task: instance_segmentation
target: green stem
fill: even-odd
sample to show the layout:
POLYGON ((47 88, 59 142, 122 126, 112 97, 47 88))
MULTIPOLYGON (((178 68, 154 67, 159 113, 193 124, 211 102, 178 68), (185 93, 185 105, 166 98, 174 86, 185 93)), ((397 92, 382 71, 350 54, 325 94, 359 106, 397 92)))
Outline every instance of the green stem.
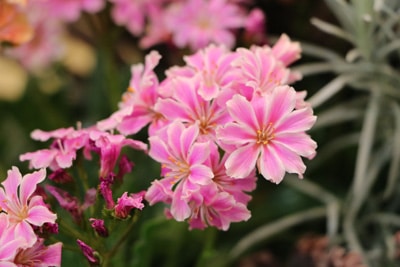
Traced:
POLYGON ((138 216, 136 212, 135 214, 132 218, 129 225, 127 226, 120 236, 119 240, 116 243, 108 253, 103 254, 103 261, 102 266, 104 267, 108 267, 109 265, 109 263, 113 257, 126 240, 128 238, 129 234, 132 230, 135 225, 136 222, 138 218, 138 216))
POLYGON ((204 244, 202 252, 196 264, 196 267, 200 267, 207 266, 207 260, 212 256, 215 242, 217 234, 217 229, 212 227, 211 227, 207 229, 205 235, 206 235, 205 240, 205 244, 204 244))
POLYGON ((75 239, 85 239, 85 234, 78 231, 72 227, 67 223, 66 223, 62 220, 59 221, 60 230, 69 236, 73 237, 75 239))

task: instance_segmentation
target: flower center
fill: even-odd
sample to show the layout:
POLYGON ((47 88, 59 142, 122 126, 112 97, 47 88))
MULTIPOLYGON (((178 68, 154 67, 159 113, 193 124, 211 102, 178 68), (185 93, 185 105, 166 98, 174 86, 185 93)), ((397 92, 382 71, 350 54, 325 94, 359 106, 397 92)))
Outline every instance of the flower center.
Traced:
POLYGON ((256 143, 259 144, 265 145, 269 143, 270 140, 274 139, 275 135, 274 134, 275 129, 272 124, 273 123, 269 123, 266 128, 265 128, 261 130, 257 130, 257 139, 256 143))
POLYGON ((169 169, 169 171, 164 175, 171 177, 172 177, 176 180, 172 183, 174 183, 181 180, 181 179, 185 179, 190 173, 190 167, 188 163, 183 161, 179 159, 176 159, 170 156, 169 159, 171 162, 171 164, 167 164, 162 167, 165 167, 169 169))

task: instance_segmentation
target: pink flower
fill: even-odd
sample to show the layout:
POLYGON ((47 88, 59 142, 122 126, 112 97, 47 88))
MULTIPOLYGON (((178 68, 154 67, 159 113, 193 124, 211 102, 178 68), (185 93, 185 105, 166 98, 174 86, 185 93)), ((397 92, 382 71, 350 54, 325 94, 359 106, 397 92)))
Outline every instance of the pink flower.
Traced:
POLYGON ((48 15, 47 3, 52 1, 29 1, 26 9, 29 10, 27 14, 34 33, 32 38, 28 41, 19 46, 11 48, 5 50, 8 56, 18 59, 25 68, 32 72, 40 70, 50 66, 53 63, 61 59, 64 52, 65 46, 62 40, 62 35, 64 31, 64 28, 60 21, 48 15))
POLYGON ((237 55, 228 51, 226 46, 221 45, 217 46, 212 44, 190 56, 183 57, 188 66, 193 70, 193 76, 199 76, 198 79, 200 84, 197 93, 208 101, 217 97, 222 89, 223 90, 230 85, 235 78, 235 73, 233 73, 231 63, 237 55))
POLYGON ((99 177, 106 177, 112 173, 119 157, 122 148, 126 146, 139 150, 146 151, 147 149, 147 145, 140 141, 134 140, 130 138, 126 138, 125 136, 116 134, 114 135, 107 132, 92 130, 89 134, 90 140, 94 142, 94 149, 100 156, 100 168, 99 177))
POLYGON ((175 121, 170 124, 158 132, 158 134, 150 137, 150 150, 149 155, 155 160, 162 164, 162 173, 174 189, 174 194, 172 201, 171 212, 175 219, 182 221, 190 215, 190 209, 185 200, 190 197, 192 193, 198 190, 203 185, 210 183, 213 176, 211 169, 204 164, 209 155, 210 151, 208 142, 204 142, 200 143, 195 141, 199 134, 199 128, 193 125, 186 128, 182 123, 175 121))
POLYGON ((247 221, 251 216, 250 212, 247 208, 245 204, 236 201, 233 196, 226 192, 222 192, 218 190, 214 183, 209 185, 202 187, 200 191, 192 197, 190 204, 193 212, 189 219, 190 228, 196 228, 203 229, 208 225, 213 226, 224 231, 228 230, 231 222, 247 221))
POLYGON ((72 128, 63 128, 48 132, 38 130, 32 131, 32 138, 41 141, 46 141, 51 138, 55 138, 49 149, 44 149, 33 152, 30 152, 20 155, 20 160, 23 161, 30 160, 30 166, 37 169, 50 167, 49 168, 54 171, 59 169, 63 169, 71 167, 76 157, 77 150, 87 146, 89 140, 87 130, 75 130, 72 128))
POLYGON ((137 0, 133 1, 129 0, 111 0, 112 4, 111 16, 116 24, 125 26, 132 34, 136 36, 140 35, 144 31, 145 27, 146 18, 148 5, 149 5, 149 1, 145 0, 137 0))
POLYGON ((132 209, 143 209, 144 205, 142 202, 145 194, 147 192, 143 191, 135 194, 129 194, 129 196, 127 192, 124 192, 122 196, 118 199, 114 209, 115 211, 115 216, 119 218, 126 218, 130 215, 129 214, 132 209))
POLYGON ((173 96, 165 99, 159 99, 155 106, 156 111, 163 114, 166 120, 171 121, 178 121, 197 128, 201 136, 202 140, 215 140, 215 130, 217 126, 228 121, 229 117, 226 111, 225 107, 219 106, 216 101, 206 101, 197 93, 200 87, 200 77, 195 78, 184 78, 176 79, 172 82, 174 90, 173 92, 173 96))
POLYGON ((267 41, 266 30, 266 20, 264 12, 259 8, 255 8, 251 10, 246 19, 245 28, 245 37, 248 42, 255 43, 261 45, 266 43, 267 41))
POLYGON ((255 169, 246 177, 241 179, 236 179, 231 177, 227 175, 225 166, 225 162, 229 154, 230 153, 225 153, 225 154, 220 161, 220 153, 217 146, 212 145, 209 160, 209 164, 211 167, 214 174, 213 182, 221 192, 226 192, 233 196, 236 201, 245 205, 251 200, 251 196, 246 193, 253 191, 256 187, 256 178, 257 180, 255 169))
POLYGON ((44 169, 28 174, 26 174, 23 178, 17 167, 13 167, 8 173, 7 179, 2 182, 3 188, 0 188, 0 207, 9 217, 10 226, 14 229, 14 235, 17 237, 22 237, 29 245, 33 245, 36 242, 37 238, 31 225, 37 226, 41 226, 45 223, 54 223, 57 217, 56 214, 52 213, 44 203, 41 196, 34 196, 33 194, 35 191, 38 183, 42 182, 46 178, 46 173, 44 169))
POLYGON ((310 129, 317 119, 309 108, 295 110, 296 100, 296 93, 294 89, 288 86, 278 86, 269 94, 254 98, 251 102, 247 100, 242 96, 236 94, 227 104, 227 109, 233 120, 219 129, 218 136, 221 142, 236 146, 227 159, 225 163, 228 175, 237 178, 243 178, 249 175, 255 166, 257 165, 259 172, 267 179, 275 183, 281 182, 286 171, 290 173, 297 173, 301 178, 306 168, 300 156, 311 158, 315 155, 316 143, 304 132, 310 129))
MULTIPOLYGON (((272 52, 278 60, 284 64, 284 66, 288 66, 299 59, 300 59, 301 55, 301 48, 299 42, 292 42, 286 34, 282 34, 276 43, 272 46, 272 52)), ((301 79, 303 75, 299 72, 294 71, 290 71, 289 77, 288 79, 288 83, 292 83, 301 79)))
POLYGON ((102 130, 106 130, 115 128, 124 135, 134 134, 150 123, 149 132, 153 132, 161 126, 162 124, 163 115, 154 110, 154 106, 159 96, 158 90, 159 82, 157 76, 154 72, 154 69, 158 64, 161 57, 159 53, 155 51, 152 51, 146 56, 144 65, 142 64, 133 65, 131 69, 131 78, 128 90, 122 95, 122 101, 119 105, 120 109, 113 114, 110 118, 100 121, 97 125, 102 130))
POLYGON ((47 0, 46 4, 48 7, 48 11, 51 16, 67 22, 72 22, 78 20, 81 14, 81 12, 85 11, 89 13, 95 13, 101 10, 105 5, 106 0, 47 0))
POLYGON ((244 26, 245 22, 245 15, 238 5, 233 4, 226 0, 189 0, 179 2, 172 4, 168 7, 166 21, 168 27, 171 33, 174 44, 179 47, 189 46, 193 51, 204 47, 211 43, 224 44, 232 48, 236 40, 233 31, 244 26))
POLYGON ((24 249, 20 249, 17 253, 13 261, 17 266, 34 266, 43 267, 52 266, 56 267, 61 266, 62 243, 60 242, 47 246, 44 245, 44 239, 38 239, 36 243, 31 247, 24 249))
POLYGON ((143 37, 139 40, 139 46, 144 49, 150 48, 152 46, 161 43, 170 43, 171 34, 167 25, 166 24, 166 20, 167 12, 165 11, 163 6, 155 4, 148 6, 148 15, 147 19, 148 21, 147 25, 146 30, 143 37))
POLYGON ((235 90, 242 94, 248 96, 245 92, 251 90, 255 93, 262 94, 270 91, 277 86, 287 84, 290 71, 279 61, 276 58, 268 46, 261 47, 257 46, 253 46, 251 49, 239 48, 235 52, 239 55, 232 63, 232 65, 238 68, 238 76, 235 90))
POLYGON ((279 60, 286 66, 287 66, 299 59, 300 59, 301 55, 301 50, 300 43, 298 42, 292 42, 289 37, 285 34, 282 34, 278 40, 273 46, 272 48, 272 52, 278 60, 279 60))
POLYGON ((28 245, 23 238, 14 236, 14 230, 10 228, 8 215, 4 213, 0 213, 0 266, 6 265, 6 262, 12 262, 19 248, 23 247, 27 247, 28 245))

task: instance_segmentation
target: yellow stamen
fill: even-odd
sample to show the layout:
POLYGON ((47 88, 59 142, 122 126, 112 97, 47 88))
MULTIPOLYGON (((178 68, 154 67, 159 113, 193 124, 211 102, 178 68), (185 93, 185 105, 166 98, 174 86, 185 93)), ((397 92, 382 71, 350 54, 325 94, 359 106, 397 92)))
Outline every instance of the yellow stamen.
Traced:
POLYGON ((272 124, 273 123, 269 123, 267 127, 265 129, 256 131, 257 135, 257 139, 256 143, 265 145, 269 143, 269 141, 275 138, 275 137, 274 133, 275 129, 272 124))

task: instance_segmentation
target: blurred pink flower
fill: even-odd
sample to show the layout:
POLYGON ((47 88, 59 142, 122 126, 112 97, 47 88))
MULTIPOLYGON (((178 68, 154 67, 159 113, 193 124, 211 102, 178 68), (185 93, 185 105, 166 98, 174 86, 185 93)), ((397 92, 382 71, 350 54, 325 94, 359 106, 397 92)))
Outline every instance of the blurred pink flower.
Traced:
POLYGON ((128 0, 109 0, 112 4, 111 16, 114 21, 117 25, 125 26, 133 35, 137 36, 143 33, 145 28, 146 18, 149 6, 154 4, 160 1, 154 0, 150 1, 146 0, 134 0, 136 1, 128 0))
POLYGON ((45 3, 48 9, 48 14, 52 17, 68 22, 77 21, 81 15, 83 11, 90 13, 95 13, 103 9, 104 5, 105 7, 106 0, 46 0, 45 3))
POLYGON ((310 129, 317 119, 309 108, 295 109, 296 101, 296 91, 292 88, 288 86, 277 86, 271 93, 256 97, 251 102, 239 95, 235 95, 227 104, 227 109, 233 120, 217 130, 217 134, 221 142, 236 146, 236 148, 228 157, 225 163, 228 175, 237 178, 243 178, 248 176, 256 165, 260 173, 267 179, 275 183, 279 183, 283 178, 286 171, 290 173, 297 173, 301 178, 306 168, 300 156, 311 158, 315 155, 316 143, 304 132, 310 129))
POLYGON ((44 169, 22 176, 18 168, 14 167, 8 171, 8 176, 2 183, 3 188, 0 188, 0 207, 9 217, 9 221, 10 225, 13 229, 15 237, 22 237, 29 245, 33 245, 36 242, 37 238, 31 225, 37 226, 41 226, 45 223, 54 223, 57 217, 56 214, 52 213, 44 203, 42 197, 33 195, 36 189, 38 183, 42 182, 46 178, 46 173, 44 169))
MULTIPOLYGON (((166 12, 163 7, 164 6, 158 5, 153 5, 148 6, 148 14, 147 21, 148 21, 146 29, 142 37, 139 42, 140 47, 146 49, 154 45, 161 43, 165 43, 169 44, 171 41, 171 33, 166 23, 166 12)), ((180 1, 176 0, 174 1, 180 1)))
POLYGON ((245 35, 246 41, 250 42, 251 43, 261 45, 266 43, 267 41, 266 30, 266 20, 264 12, 261 9, 257 8, 253 8, 249 13, 246 19, 245 27, 245 35))
POLYGON ((204 47, 211 43, 224 44, 229 47, 233 47, 235 40, 235 35, 233 31, 243 27, 245 24, 245 13, 240 9, 238 5, 231 3, 226 0, 190 0, 186 1, 181 1, 169 5, 165 15, 166 24, 172 34, 172 39, 175 45, 179 47, 189 47, 194 51, 204 47))
POLYGON ((26 7, 28 19, 33 29, 34 34, 30 40, 19 46, 6 49, 5 51, 8 56, 15 58, 28 70, 32 72, 39 71, 47 67, 52 63, 60 59, 64 51, 64 44, 62 40, 62 35, 64 31, 63 25, 61 23, 56 17, 49 16, 47 2, 55 1, 57 0, 53 0, 49 1, 30 1, 26 7))

